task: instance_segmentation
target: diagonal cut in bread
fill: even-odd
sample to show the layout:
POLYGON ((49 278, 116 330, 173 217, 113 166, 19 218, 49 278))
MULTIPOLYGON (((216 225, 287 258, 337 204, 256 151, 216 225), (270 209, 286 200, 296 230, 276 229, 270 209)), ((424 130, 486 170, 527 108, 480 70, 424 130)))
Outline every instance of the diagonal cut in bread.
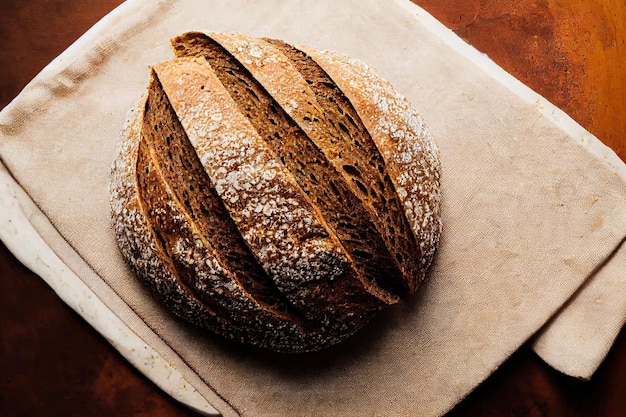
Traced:
POLYGON ((177 58, 154 66, 146 97, 134 111, 122 135, 111 184, 113 216, 120 249, 135 272, 176 314, 226 337, 277 351, 294 352, 317 350, 342 341, 365 325, 378 311, 415 291, 424 277, 434 255, 441 227, 439 217, 439 163, 436 145, 415 110, 386 83, 361 64, 336 55, 293 46, 278 40, 252 38, 237 34, 205 34, 192 32, 171 40, 177 58), (368 83, 363 90, 355 88, 350 71, 353 66, 368 83))

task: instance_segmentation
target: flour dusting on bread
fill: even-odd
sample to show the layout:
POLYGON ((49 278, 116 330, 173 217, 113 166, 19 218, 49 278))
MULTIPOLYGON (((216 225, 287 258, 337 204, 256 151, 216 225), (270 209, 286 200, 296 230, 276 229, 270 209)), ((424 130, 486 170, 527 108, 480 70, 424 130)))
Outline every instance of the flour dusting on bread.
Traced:
POLYGON ((295 47, 280 40, 253 38, 241 34, 189 32, 172 40, 175 58, 154 66, 148 91, 133 111, 122 133, 117 157, 112 166, 111 202, 114 225, 120 250, 134 272, 172 312, 191 322, 233 340, 281 352, 311 352, 339 343, 358 331, 382 309, 415 292, 431 264, 441 233, 439 198, 439 160, 437 146, 420 116, 394 88, 361 62, 343 56, 306 47, 295 47))

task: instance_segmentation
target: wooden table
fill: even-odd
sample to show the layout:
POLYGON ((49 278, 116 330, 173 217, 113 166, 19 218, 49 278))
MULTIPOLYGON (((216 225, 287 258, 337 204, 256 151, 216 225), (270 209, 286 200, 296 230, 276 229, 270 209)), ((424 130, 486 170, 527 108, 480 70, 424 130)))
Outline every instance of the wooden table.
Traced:
MULTIPOLYGON (((552 0, 499 1, 495 0, 414 0, 475 47, 484 52, 511 73, 558 106, 615 150, 622 159, 626 160, 626 3, 621 0, 591 0, 571 2, 552 0)), ((191 416, 195 415, 163 393, 133 368, 96 332, 58 299, 46 283, 17 262, 4 245, 0 245, 0 415, 5 416, 191 416)), ((626 409, 626 332, 624 328, 606 360, 591 382, 578 381, 560 374, 545 364, 526 345, 513 355, 500 369, 448 415, 457 416, 625 416, 626 409)), ((98 20, 122 1, 118 0, 83 1, 77 0, 3 0, 0 5, 0 107, 4 107, 41 69, 98 20)))

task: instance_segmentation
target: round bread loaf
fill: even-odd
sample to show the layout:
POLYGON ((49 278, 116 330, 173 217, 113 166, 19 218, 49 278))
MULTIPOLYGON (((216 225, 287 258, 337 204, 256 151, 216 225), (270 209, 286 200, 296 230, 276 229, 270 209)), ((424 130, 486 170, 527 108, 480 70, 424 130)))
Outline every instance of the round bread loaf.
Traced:
POLYGON ((171 40, 176 58, 153 67, 147 92, 132 111, 123 132, 112 168, 111 201, 115 232, 121 252, 133 270, 171 311, 193 323, 234 340, 282 352, 303 352, 321 349, 344 340, 366 324, 381 309, 416 291, 431 263, 441 234, 438 150, 422 119, 406 100, 363 63, 337 54, 291 45, 278 40, 253 38, 238 34, 192 32, 171 40))

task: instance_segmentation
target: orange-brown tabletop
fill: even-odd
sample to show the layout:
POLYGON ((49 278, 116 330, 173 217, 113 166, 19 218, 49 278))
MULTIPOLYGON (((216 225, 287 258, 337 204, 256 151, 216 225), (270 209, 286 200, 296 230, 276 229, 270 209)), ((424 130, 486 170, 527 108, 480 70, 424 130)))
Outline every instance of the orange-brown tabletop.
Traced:
MULTIPOLYGON (((562 109, 626 160, 626 15, 626 2, 618 0, 590 0, 571 2, 551 0, 413 0, 471 44, 488 55, 505 69, 562 109)), ((4 245, 0 245, 0 416, 192 416, 196 414, 170 398, 128 364, 99 334, 64 304, 42 280, 19 263, 4 245)), ((541 361, 528 346, 522 346, 500 369, 450 412, 449 416, 626 416, 626 328, 623 328, 609 355, 591 381, 583 382, 560 374, 541 361)), ((3 0, 0 5, 0 107, 4 107, 40 70, 97 21, 122 1, 116 0, 89 2, 74 0, 3 0)))

